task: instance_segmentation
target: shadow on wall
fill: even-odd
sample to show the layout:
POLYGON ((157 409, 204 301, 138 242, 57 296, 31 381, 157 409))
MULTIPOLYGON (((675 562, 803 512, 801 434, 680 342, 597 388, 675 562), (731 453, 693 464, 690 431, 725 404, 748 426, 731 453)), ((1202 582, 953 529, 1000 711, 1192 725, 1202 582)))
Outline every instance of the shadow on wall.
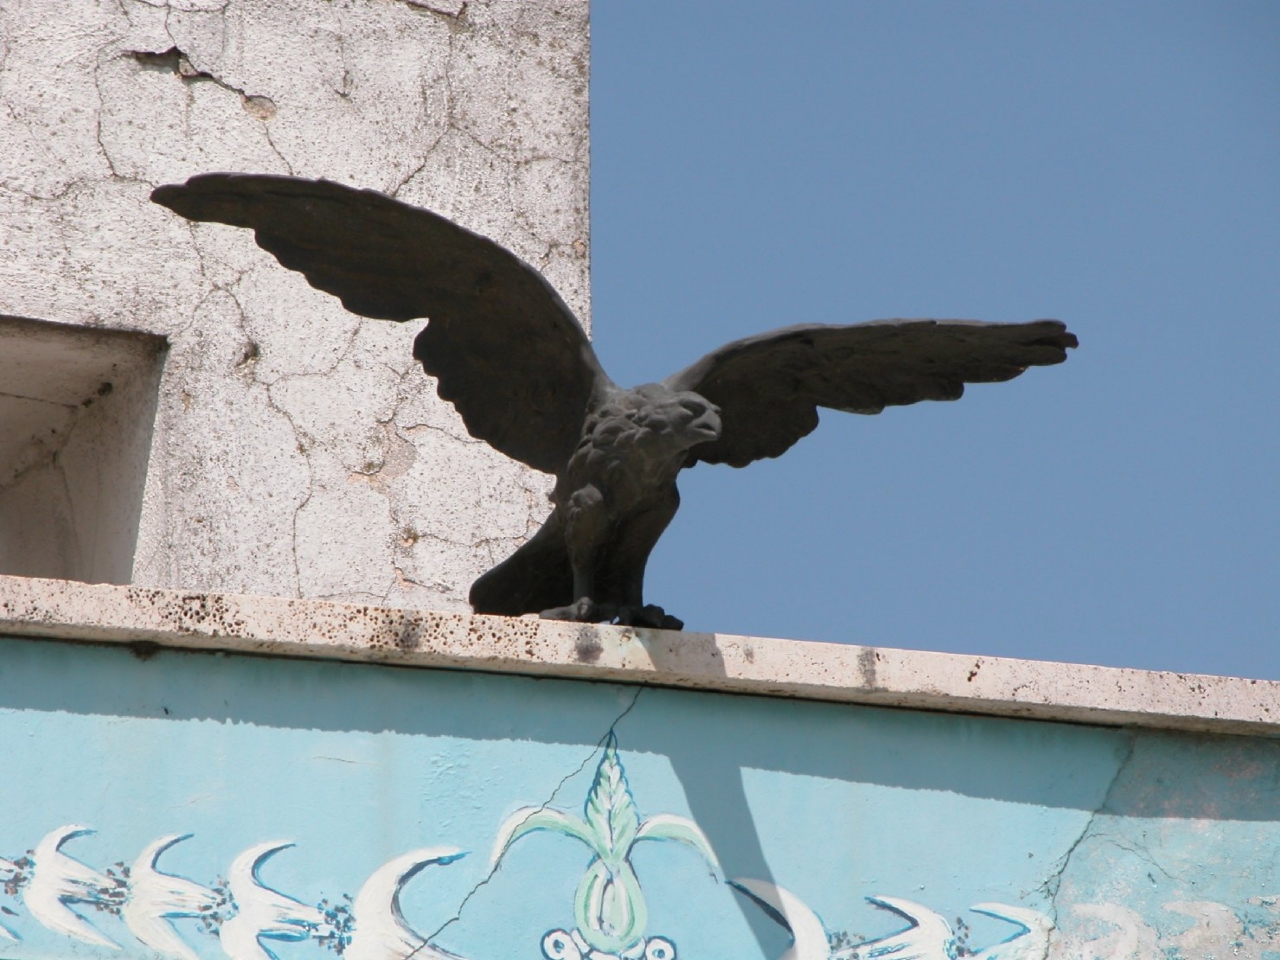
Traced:
POLYGON ((103 330, 0 315, 0 574, 126 584, 131 578, 166 340, 152 334, 103 330))
MULTIPOLYGON (((300 890, 321 869, 332 893, 367 846, 371 860, 402 853, 414 835, 458 845, 412 851, 451 863, 461 851, 504 851, 526 833, 542 832, 497 874, 478 856, 434 875, 431 886, 436 932, 448 944, 486 942, 500 914, 527 937, 544 936, 544 956, 577 957, 560 943, 569 927, 548 929, 583 862, 583 847, 547 840, 555 832, 593 847, 614 836, 627 864, 638 839, 674 840, 704 856, 655 860, 657 845, 644 843, 635 864, 658 917, 654 951, 666 949, 682 923, 719 923, 757 956, 880 956, 904 932, 952 944, 970 928, 951 929, 938 910, 962 905, 1006 925, 1044 918, 1008 905, 1047 896, 1071 923, 1069 936, 1097 945, 1125 934, 1190 944, 1183 917, 1231 903, 1246 906, 1273 889, 1267 854, 1201 876, 1207 851, 1272 850, 1280 741, 1248 737, 1193 735, 562 680, 38 640, 0 639, 0 713, 26 746, 6 760, 32 795, 12 819, 7 854, 58 825, 85 822, 86 810, 113 828, 113 844, 141 842, 129 825, 194 831, 207 846, 226 831, 232 849, 279 834, 297 840, 304 873, 279 875, 300 890), (931 900, 870 899, 876 910, 894 912, 915 926, 866 941, 892 920, 868 917, 861 896, 917 887, 931 900), (749 899, 710 883, 685 896, 710 859, 689 823, 700 829, 727 879, 749 881, 749 899), (790 890, 810 905, 781 921, 766 908, 790 890), (857 955, 827 942, 836 935, 879 945, 857 955), (544 883, 539 856, 561 858, 544 883), (51 764, 46 744, 67 747, 51 764), (788 936, 809 946, 786 953, 788 936)), ((1241 940, 1226 913, 1213 934, 1215 944, 1241 940)), ((1030 929, 1005 942, 1048 955, 1030 929)), ((1010 930, 978 921, 979 938, 1008 936, 1010 930)), ((284 846, 260 843, 236 856, 266 856, 284 846)))
MULTIPOLYGON (((0 638, 0 708, 176 721, 196 720, 279 729, 403 734, 471 741, 520 741, 597 746, 615 726, 624 751, 668 755, 687 787, 708 797, 708 808, 729 809, 740 788, 737 770, 751 769, 1052 807, 1094 811, 1102 801, 1092 772, 1103 757, 1108 781, 1130 750, 1132 731, 1072 724, 755 697, 569 680, 176 650, 0 638), (619 690, 638 694, 635 710, 618 711, 619 690)), ((1248 812, 1222 809, 1222 816, 1249 816, 1248 812)))
MULTIPOLYGON (((0 710, 39 715, 147 719, 147 726, 108 722, 102 735, 78 743, 75 750, 113 759, 113 776, 122 782, 147 782, 147 768, 167 727, 183 727, 287 744, 318 733, 396 735, 387 741, 426 737, 438 743, 450 769, 465 770, 471 756, 492 757, 518 743, 522 765, 538 766, 543 743, 582 746, 581 771, 597 765, 601 744, 615 742, 629 764, 641 753, 666 757, 688 805, 688 813, 706 836, 728 878, 745 877, 767 886, 795 881, 774 874, 746 780, 757 770, 800 774, 799 782, 858 782, 1093 811, 1103 802, 1107 785, 1129 748, 1130 733, 1027 722, 561 680, 339 663, 14 639, 0 641, 0 710), (128 759, 119 759, 108 744, 124 730, 147 730, 142 740, 129 733, 128 759), (463 745, 487 743, 476 751, 463 745)), ((559 808, 556 818, 582 817, 581 792, 508 794, 501 775, 475 795, 496 795, 508 818, 516 808, 559 808)), ((782 927, 750 901, 733 895, 726 899, 761 957, 779 956, 787 940, 782 927)), ((468 829, 484 834, 491 826, 460 815, 447 841, 479 851, 491 840, 471 841, 468 829)), ((634 798, 641 817, 672 812, 656 804, 647 782, 634 798)), ((229 808, 255 808, 262 796, 221 794, 229 808)), ((306 757, 271 746, 260 753, 274 770, 282 756, 306 757)), ((367 753, 349 755, 356 774, 379 755, 370 745, 367 753)), ((212 767, 236 751, 206 747, 212 767)), ((573 768, 557 768, 552 779, 574 774, 573 768)), ((258 780, 279 785, 274 773, 258 780)), ((623 783, 610 796, 631 790, 623 783)))

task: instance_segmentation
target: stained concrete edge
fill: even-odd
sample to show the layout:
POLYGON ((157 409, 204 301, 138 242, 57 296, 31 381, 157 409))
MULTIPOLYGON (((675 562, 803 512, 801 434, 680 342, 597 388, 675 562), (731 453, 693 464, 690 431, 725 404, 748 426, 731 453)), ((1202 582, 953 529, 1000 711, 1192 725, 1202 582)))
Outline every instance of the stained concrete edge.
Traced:
POLYGON ((0 577, 0 636, 133 644, 234 653, 378 663, 640 684, 743 694, 1046 720, 1264 736, 1280 736, 1280 682, 813 642, 460 614, 272 597, 204 593, 17 577, 0 577))

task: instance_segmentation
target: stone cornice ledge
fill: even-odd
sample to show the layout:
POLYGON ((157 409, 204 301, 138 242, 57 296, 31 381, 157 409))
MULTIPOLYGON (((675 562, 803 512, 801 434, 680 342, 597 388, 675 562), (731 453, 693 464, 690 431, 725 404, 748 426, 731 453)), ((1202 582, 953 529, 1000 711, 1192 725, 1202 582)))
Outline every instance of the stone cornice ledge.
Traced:
POLYGON ((1280 682, 822 643, 445 613, 272 597, 214 594, 0 576, 0 635, 170 647, 632 683, 765 696, 1088 723, 1280 737, 1280 682))

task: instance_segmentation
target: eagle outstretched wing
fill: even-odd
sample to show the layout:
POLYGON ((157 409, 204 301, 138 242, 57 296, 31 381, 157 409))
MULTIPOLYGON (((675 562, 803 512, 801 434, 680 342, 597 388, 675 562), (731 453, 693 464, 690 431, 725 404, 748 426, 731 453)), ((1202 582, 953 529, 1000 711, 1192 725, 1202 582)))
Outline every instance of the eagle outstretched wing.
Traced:
POLYGON ((472 435, 531 467, 553 473, 564 466, 578 441, 587 409, 596 388, 609 383, 580 325, 558 294, 536 270, 502 247, 437 215, 370 190, 358 190, 327 181, 276 176, 214 173, 155 189, 151 199, 192 220, 213 221, 254 229, 257 243, 287 267, 302 272, 313 287, 338 296, 349 311, 371 318, 400 321, 426 317, 428 324, 415 341, 414 355, 438 380, 438 395, 454 404, 472 435))
POLYGON ((757 459, 779 456, 818 425, 818 406, 865 414, 877 414, 887 406, 911 404, 923 400, 958 400, 966 384, 1012 380, 1028 367, 1061 363, 1078 340, 1057 320, 1004 324, 949 320, 886 320, 845 326, 813 325, 793 326, 729 343, 663 382, 671 390, 696 392, 720 408, 723 431, 720 438, 691 448, 686 466, 702 461, 742 467, 757 459))

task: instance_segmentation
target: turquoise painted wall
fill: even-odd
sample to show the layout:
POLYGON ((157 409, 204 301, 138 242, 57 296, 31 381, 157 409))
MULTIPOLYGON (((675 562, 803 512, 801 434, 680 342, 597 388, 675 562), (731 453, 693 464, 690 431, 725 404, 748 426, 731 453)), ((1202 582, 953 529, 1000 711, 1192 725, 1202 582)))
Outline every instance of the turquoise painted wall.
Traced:
POLYGON ((952 960, 1104 960, 1280 959, 1280 742, 1184 735, 480 674, 162 651, 142 660, 127 649, 0 639, 0 762, 9 790, 0 826, 0 957, 377 958, 736 960, 952 960))

